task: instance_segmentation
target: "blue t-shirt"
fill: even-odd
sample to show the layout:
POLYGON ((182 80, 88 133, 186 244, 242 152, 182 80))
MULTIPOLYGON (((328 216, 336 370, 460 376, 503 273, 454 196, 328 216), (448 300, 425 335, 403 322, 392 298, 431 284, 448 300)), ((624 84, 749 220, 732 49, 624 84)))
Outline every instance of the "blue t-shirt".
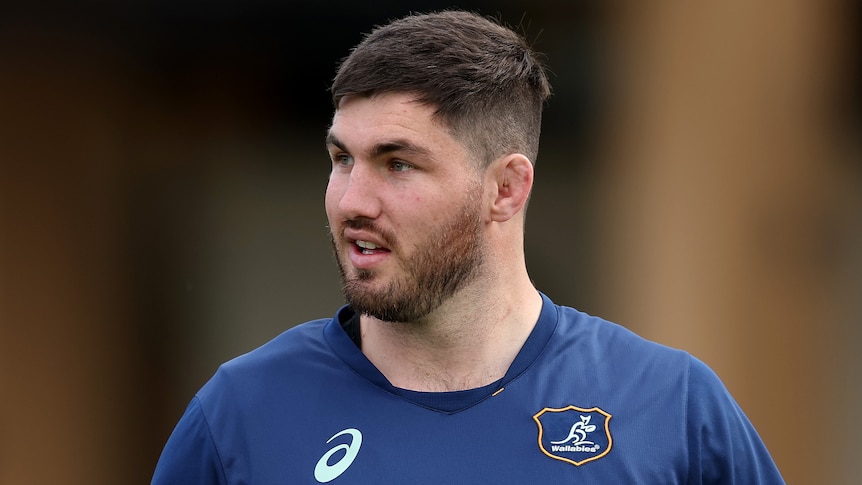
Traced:
POLYGON ((263 346, 225 364, 195 396, 164 448, 152 484, 477 484, 782 484, 783 480, 754 428, 715 374, 691 355, 642 339, 625 328, 554 303, 544 295, 540 319, 505 376, 496 384, 473 390, 439 393, 414 392, 393 387, 362 353, 341 326, 354 312, 343 306, 334 318, 311 321, 289 330, 263 346))

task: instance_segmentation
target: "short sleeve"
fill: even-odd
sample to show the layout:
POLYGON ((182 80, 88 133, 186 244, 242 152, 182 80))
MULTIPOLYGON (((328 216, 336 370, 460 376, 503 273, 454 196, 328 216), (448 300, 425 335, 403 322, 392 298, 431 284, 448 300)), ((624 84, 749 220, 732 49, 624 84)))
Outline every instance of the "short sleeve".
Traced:
POLYGON ((716 374, 702 362, 691 356, 688 392, 687 414, 687 427, 690 464, 689 483, 709 485, 726 484, 748 485, 785 483, 764 444, 752 424, 716 374))
POLYGON ((228 484, 207 422, 197 396, 191 402, 166 443, 155 470, 151 485, 203 485, 228 484))

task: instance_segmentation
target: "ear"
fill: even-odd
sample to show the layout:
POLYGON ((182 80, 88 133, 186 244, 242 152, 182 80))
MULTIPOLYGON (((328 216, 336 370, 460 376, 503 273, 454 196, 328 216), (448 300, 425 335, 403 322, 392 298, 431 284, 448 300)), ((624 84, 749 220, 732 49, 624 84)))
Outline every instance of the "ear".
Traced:
POLYGON ((505 222, 512 218, 525 207, 533 185, 534 171, 533 165, 528 158, 521 154, 508 154, 494 161, 489 168, 488 173, 490 187, 496 190, 491 207, 491 220, 498 222, 505 222))

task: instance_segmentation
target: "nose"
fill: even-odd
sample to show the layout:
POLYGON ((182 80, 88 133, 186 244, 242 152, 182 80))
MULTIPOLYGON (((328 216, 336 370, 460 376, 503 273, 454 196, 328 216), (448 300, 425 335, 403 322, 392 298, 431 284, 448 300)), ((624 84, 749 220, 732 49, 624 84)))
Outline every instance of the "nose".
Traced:
POLYGON ((349 172, 343 173, 334 173, 330 179, 330 190, 335 189, 337 193, 337 207, 341 216, 346 219, 354 219, 360 217, 374 219, 379 215, 380 209, 379 191, 380 187, 379 180, 372 167, 367 164, 356 161, 349 172))

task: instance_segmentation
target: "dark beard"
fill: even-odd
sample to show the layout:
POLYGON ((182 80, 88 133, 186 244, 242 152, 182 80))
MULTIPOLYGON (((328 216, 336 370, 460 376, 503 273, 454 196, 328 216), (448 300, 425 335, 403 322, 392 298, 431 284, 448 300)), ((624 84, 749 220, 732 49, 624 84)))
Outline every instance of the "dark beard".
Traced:
POLYGON ((428 315, 477 276, 483 261, 481 242, 481 224, 476 203, 470 197, 456 219, 415 250, 413 257, 404 263, 406 274, 398 277, 381 290, 375 290, 367 287, 364 282, 374 277, 373 270, 358 270, 353 278, 348 278, 345 272, 344 263, 336 256, 342 279, 342 290, 348 303, 357 313, 369 315, 380 320, 392 322, 407 322, 416 321, 428 315))

